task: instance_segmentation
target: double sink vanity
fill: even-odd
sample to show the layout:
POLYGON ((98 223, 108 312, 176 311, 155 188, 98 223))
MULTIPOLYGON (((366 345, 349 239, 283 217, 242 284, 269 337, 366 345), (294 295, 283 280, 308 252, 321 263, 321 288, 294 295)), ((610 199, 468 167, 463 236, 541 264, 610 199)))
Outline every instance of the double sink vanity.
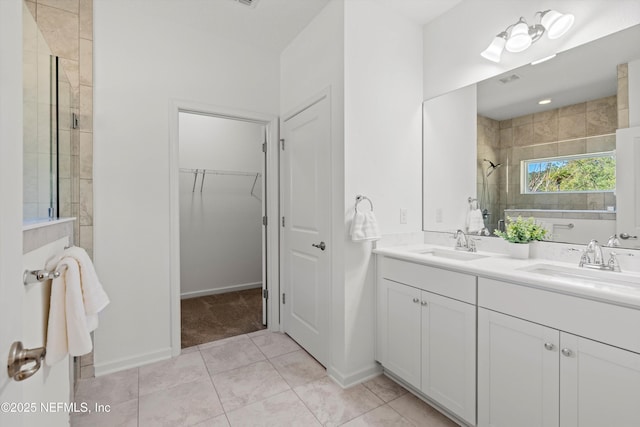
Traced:
POLYGON ((422 245, 376 248, 376 358, 389 375, 463 425, 506 427, 539 426, 622 427, 640 426, 640 274, 636 272, 599 271, 542 258, 521 260, 496 253, 459 251, 450 246, 422 245))

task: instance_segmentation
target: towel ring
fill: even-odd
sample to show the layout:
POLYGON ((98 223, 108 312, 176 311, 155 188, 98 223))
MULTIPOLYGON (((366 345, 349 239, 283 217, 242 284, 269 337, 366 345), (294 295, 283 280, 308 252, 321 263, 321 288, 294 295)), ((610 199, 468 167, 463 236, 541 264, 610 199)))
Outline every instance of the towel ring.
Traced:
POLYGON ((361 201, 366 200, 369 202, 371 209, 372 212, 374 209, 372 201, 367 197, 362 195, 358 195, 357 197, 356 195, 355 211, 358 212, 358 205, 361 201))

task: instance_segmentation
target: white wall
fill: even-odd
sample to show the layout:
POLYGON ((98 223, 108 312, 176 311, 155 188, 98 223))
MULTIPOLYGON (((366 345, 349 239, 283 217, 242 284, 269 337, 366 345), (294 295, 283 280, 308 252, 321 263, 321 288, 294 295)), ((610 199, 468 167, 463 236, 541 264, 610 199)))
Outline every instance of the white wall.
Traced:
MULTIPOLYGON (((194 173, 180 173, 180 284, 182 297, 193 297, 262 286, 262 212, 261 193, 262 179, 254 176, 206 175, 203 182, 201 172, 197 179, 194 193, 194 173), (250 195, 255 180, 254 194, 258 197, 250 195)), ((262 173, 264 158, 261 146, 264 139, 264 126, 248 122, 180 112, 179 125, 180 168, 251 172, 262 173)))
POLYGON ((640 126, 640 59, 637 59, 628 63, 628 72, 629 114, 629 127, 633 127, 640 126))
POLYGON ((171 353, 170 282, 169 127, 169 106, 173 99, 277 115, 279 90, 279 53, 227 39, 222 39, 192 25, 198 19, 199 11, 194 1, 175 8, 173 2, 113 0, 95 0, 94 7, 94 189, 96 195, 94 211, 95 264, 111 303, 101 316, 101 324, 95 335, 95 368, 98 375, 168 357, 171 353))
POLYGON ((463 1, 449 11, 428 24, 424 28, 424 99, 428 99, 502 73, 546 56, 569 49, 631 26, 640 23, 640 3, 636 0, 589 0, 565 0, 561 2, 550 0, 530 1, 494 0, 463 1), (504 52, 501 63, 496 64, 481 57, 480 54, 498 33, 522 16, 532 23, 535 11, 552 9, 575 15, 574 27, 560 39, 550 40, 544 37, 525 52, 514 54, 504 52))
MULTIPOLYGON (((353 215, 356 194, 364 194, 372 199, 382 234, 413 232, 421 229, 422 82, 422 28, 395 12, 384 4, 369 0, 350 0, 345 2, 345 211, 347 231, 353 215), (408 211, 407 224, 400 224, 400 208, 408 211)), ((370 243, 354 243, 346 235, 345 254, 345 336, 346 382, 354 381, 375 369, 374 361, 374 342, 375 272, 370 243)))
POLYGON ((331 363, 327 370, 340 384, 347 385, 359 381, 378 370, 374 362, 374 272, 370 251, 371 243, 350 243, 348 233, 356 195, 362 193, 373 199, 382 233, 419 231, 421 223, 421 111, 422 89, 422 28, 373 0, 352 0, 345 2, 333 0, 285 50, 281 57, 281 110, 284 117, 326 87, 331 87, 332 133, 332 241, 331 363), (408 224, 399 224, 400 207, 409 211, 408 224))
POLYGON ((465 230, 466 216, 469 209, 468 197, 476 198, 477 186, 477 126, 476 85, 472 85, 429 100, 424 103, 424 158, 423 162, 424 196, 423 201, 424 229, 434 231, 449 231, 454 232, 458 229, 465 230))

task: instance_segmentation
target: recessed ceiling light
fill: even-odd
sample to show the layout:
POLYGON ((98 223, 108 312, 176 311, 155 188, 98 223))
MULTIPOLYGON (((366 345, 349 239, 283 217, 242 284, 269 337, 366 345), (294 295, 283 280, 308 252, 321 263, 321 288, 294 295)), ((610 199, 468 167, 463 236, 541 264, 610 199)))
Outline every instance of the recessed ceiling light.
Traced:
POLYGON ((539 105, 544 105, 549 104, 551 103, 551 99, 543 99, 538 102, 539 105))

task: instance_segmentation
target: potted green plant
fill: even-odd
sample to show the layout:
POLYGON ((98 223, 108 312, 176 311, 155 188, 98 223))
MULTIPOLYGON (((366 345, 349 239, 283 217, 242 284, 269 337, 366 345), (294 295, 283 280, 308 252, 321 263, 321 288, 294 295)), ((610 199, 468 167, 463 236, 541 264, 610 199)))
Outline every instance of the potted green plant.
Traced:
POLYGON ((533 217, 525 219, 519 215, 515 221, 511 217, 507 217, 507 224, 504 232, 499 230, 495 230, 494 234, 505 239, 514 245, 510 245, 511 256, 515 258, 525 259, 529 257, 529 243, 532 241, 543 241, 548 232, 544 227, 537 223, 533 217))

